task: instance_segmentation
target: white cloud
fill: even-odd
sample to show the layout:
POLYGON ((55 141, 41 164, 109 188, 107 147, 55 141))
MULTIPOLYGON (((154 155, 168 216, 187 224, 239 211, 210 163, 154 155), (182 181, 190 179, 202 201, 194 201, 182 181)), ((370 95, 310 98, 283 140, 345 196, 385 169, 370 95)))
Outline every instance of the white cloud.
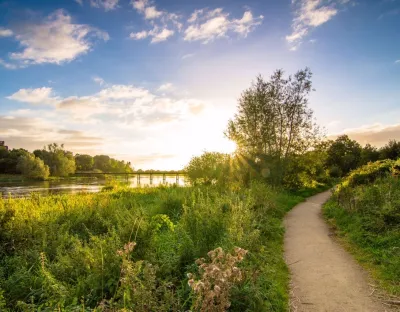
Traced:
POLYGON ((9 29, 7 29, 0 27, 0 37, 8 37, 13 35, 13 31, 9 29))
POLYGON ((163 15, 163 12, 157 10, 155 6, 150 6, 152 7, 146 7, 144 11, 145 17, 145 19, 154 19, 158 18, 163 15))
POLYGON ((57 102, 58 98, 54 96, 53 97, 53 92, 52 88, 46 87, 41 87, 43 88, 31 89, 21 89, 19 90, 13 94, 7 97, 8 99, 31 104, 51 104, 49 105, 54 104, 57 102))
POLYGON ((159 27, 155 26, 152 30, 148 31, 141 31, 136 33, 132 33, 130 34, 130 38, 134 40, 139 40, 144 39, 150 36, 152 38, 151 42, 154 43, 161 42, 167 40, 169 37, 174 35, 174 31, 166 28, 159 29, 159 27))
POLYGON ((196 10, 192 13, 190 17, 187 21, 189 22, 187 23, 194 23, 199 17, 199 16, 203 14, 204 10, 202 9, 198 10, 196 10))
POLYGON ((145 30, 135 33, 131 33, 130 36, 131 39, 138 40, 144 39, 149 36, 149 33, 146 31, 145 30))
POLYGON ((351 2, 347 0, 305 0, 293 0, 292 2, 295 7, 295 17, 292 24, 292 33, 285 38, 290 45, 292 50, 296 50, 302 42, 304 37, 314 28, 318 27, 332 19, 336 15, 338 14, 338 7, 341 5, 345 5, 351 2))
POLYGON ((158 91, 159 91, 163 92, 168 91, 173 89, 173 84, 171 83, 164 83, 166 84, 162 84, 158 89, 158 91))
POLYGON ((74 0, 75 2, 82 6, 83 6, 83 0, 74 0))
MULTIPOLYGON (((205 104, 201 101, 190 98, 177 98, 163 95, 159 96, 146 89, 130 85, 112 85, 95 94, 82 96, 71 96, 64 98, 54 96, 52 88, 45 87, 36 89, 21 89, 15 93, 8 97, 8 99, 31 104, 51 104, 58 117, 64 116, 63 120, 68 120, 68 116, 81 123, 90 124, 100 124, 104 121, 100 116, 106 114, 109 121, 114 122, 119 125, 130 125, 134 124, 142 127, 146 127, 155 124, 160 125, 187 119, 191 116, 199 115, 205 109, 205 104)), ((159 87, 158 91, 168 91, 173 89, 172 84, 167 83, 159 87)))
POLYGON ((166 14, 166 12, 160 11, 153 5, 150 5, 150 2, 147 0, 134 0, 131 2, 134 8, 140 13, 144 15, 145 19, 156 19, 166 14))
POLYGON ((88 53, 93 45, 93 38, 101 39, 106 41, 110 38, 107 33, 87 25, 83 24, 74 24, 70 15, 62 10, 57 10, 46 18, 43 22, 39 24, 27 25, 18 31, 15 35, 15 37, 25 49, 21 52, 17 52, 11 53, 11 59, 18 61, 24 65, 48 63, 61 64, 65 62, 69 62, 75 59, 80 55, 88 53))
MULTIPOLYGON (((240 19, 230 18, 229 13, 224 12, 222 8, 217 8, 213 10, 205 9, 195 10, 187 20, 186 26, 184 32, 184 40, 189 41, 203 41, 203 43, 207 43, 221 37, 227 37, 231 32, 245 37, 259 25, 260 25, 264 17, 261 15, 255 18, 251 11, 247 10, 240 19)), ((159 10, 148 0, 134 0, 130 3, 139 13, 143 15, 145 20, 150 20, 149 24, 153 26, 152 30, 145 30, 138 32, 129 34, 131 39, 138 40, 151 37, 151 43, 164 41, 175 34, 183 31, 184 25, 181 21, 182 17, 177 14, 159 10)))
POLYGON ((400 59, 398 60, 397 61, 396 59, 395 64, 400 64, 400 59))
POLYGON ((190 24, 185 31, 184 40, 191 41, 202 41, 203 43, 207 43, 219 38, 228 36, 229 32, 237 33, 245 37, 249 33, 257 26, 261 24, 263 17, 264 16, 254 17, 251 11, 246 11, 241 19, 229 19, 229 13, 224 13, 222 8, 218 8, 211 11, 204 9, 195 11, 191 16, 188 21, 190 24))
POLYGON ((108 11, 116 9, 118 6, 118 4, 119 0, 90 0, 91 7, 102 8, 106 11, 108 11))
POLYGON ((148 4, 148 0, 132 0, 131 3, 134 8, 140 12, 144 12, 145 8, 148 4))
POLYGON ((152 38, 151 42, 154 43, 161 42, 166 40, 175 33, 173 32, 175 31, 165 28, 160 31, 155 31, 150 32, 152 38))
POLYGON ((93 81, 101 86, 103 86, 105 83, 104 79, 103 79, 100 77, 95 76, 94 78, 93 76, 93 81))

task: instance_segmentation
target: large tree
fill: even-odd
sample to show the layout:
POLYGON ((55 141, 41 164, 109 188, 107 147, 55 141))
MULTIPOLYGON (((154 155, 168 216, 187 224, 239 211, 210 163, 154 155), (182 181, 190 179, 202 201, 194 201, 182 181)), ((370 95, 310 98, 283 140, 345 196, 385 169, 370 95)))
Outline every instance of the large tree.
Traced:
POLYGON ((233 119, 229 121, 225 135, 236 143, 240 152, 257 158, 261 155, 271 163, 275 163, 275 167, 279 168, 280 172, 279 176, 283 177, 287 162, 290 157, 303 154, 309 150, 319 138, 319 130, 313 120, 313 112, 308 106, 308 96, 312 90, 311 71, 307 68, 299 71, 294 75, 285 78, 283 70, 276 70, 267 82, 259 75, 251 87, 243 92, 239 100, 236 114, 233 119))

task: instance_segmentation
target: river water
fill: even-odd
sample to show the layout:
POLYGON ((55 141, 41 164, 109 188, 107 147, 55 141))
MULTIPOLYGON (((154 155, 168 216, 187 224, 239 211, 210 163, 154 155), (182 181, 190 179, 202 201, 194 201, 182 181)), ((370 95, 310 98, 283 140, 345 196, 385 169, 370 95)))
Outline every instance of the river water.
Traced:
MULTIPOLYGON (((74 194, 83 192, 88 193, 99 192, 107 183, 107 181, 102 179, 81 179, 79 180, 42 181, 12 182, 0 182, 0 194, 3 198, 12 197, 26 197, 33 193, 38 193, 42 195, 59 194, 74 194)), ((139 182, 136 176, 131 176, 128 180, 125 178, 118 178, 118 181, 125 183, 131 187, 156 186, 164 184, 169 185, 176 183, 176 175, 167 175, 165 181, 163 179, 163 175, 152 175, 152 180, 150 181, 150 175, 141 174, 139 182)), ((179 176, 178 185, 184 186, 186 182, 184 176, 179 176)))

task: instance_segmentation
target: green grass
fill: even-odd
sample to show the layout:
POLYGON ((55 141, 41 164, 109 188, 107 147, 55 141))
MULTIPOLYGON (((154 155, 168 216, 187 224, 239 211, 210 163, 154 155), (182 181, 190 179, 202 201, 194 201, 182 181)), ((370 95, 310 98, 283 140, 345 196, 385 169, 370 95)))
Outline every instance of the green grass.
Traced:
POLYGON ((130 281, 130 285, 140 285, 140 292, 134 293, 152 302, 146 303, 147 307, 154 305, 159 311, 185 311, 191 308, 192 298, 186 274, 196 272, 195 260, 201 257, 207 258, 207 252, 220 246, 229 253, 236 245, 249 251, 241 266, 245 278, 231 292, 231 311, 287 311, 289 274, 283 259, 283 238, 284 230, 282 222, 285 213, 305 198, 255 183, 251 188, 233 192, 212 187, 167 187, 137 189, 119 188, 113 191, 94 194, 60 195, 45 197, 34 195, 25 199, 0 199, 0 307, 1 311, 55 311, 71 311, 76 308, 80 311, 91 311, 103 303, 111 304, 117 309, 130 308, 136 311, 150 311, 136 305, 141 299, 122 291, 121 272, 122 258, 116 253, 130 241, 138 243, 130 256, 131 270, 137 270, 135 279, 130 281))
POLYGON ((379 178, 373 183, 345 188, 336 192, 330 201, 325 204, 323 211, 326 218, 337 230, 339 236, 347 248, 365 268, 369 270, 380 285, 393 295, 400 295, 400 180, 391 176, 379 178))

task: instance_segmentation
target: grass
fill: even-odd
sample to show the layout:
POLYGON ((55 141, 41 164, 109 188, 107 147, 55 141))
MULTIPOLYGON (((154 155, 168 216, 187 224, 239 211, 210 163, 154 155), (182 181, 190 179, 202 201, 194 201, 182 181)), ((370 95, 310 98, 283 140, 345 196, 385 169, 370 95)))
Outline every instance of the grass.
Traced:
POLYGON ((390 175, 362 185, 347 186, 336 192, 330 201, 326 203, 323 209, 324 215, 336 229, 338 234, 345 246, 366 269, 370 271, 379 284, 392 295, 400 296, 400 180, 390 175))
POLYGON ((131 189, 123 187, 95 194, 61 195, 42 197, 35 195, 25 199, 0 199, 0 310, 5 311, 76 311, 107 311, 105 307, 119 311, 125 308, 137 311, 185 311, 193 308, 193 294, 188 284, 187 274, 198 271, 195 259, 206 258, 209 251, 219 247, 229 253, 237 246, 249 251, 240 265, 244 278, 230 290, 231 311, 287 311, 289 274, 283 259, 283 239, 284 229, 281 223, 285 213, 305 198, 283 191, 275 190, 263 184, 254 183, 251 188, 233 192, 212 187, 164 187, 131 189), (122 251, 128 248, 130 242, 136 243, 134 250, 126 254, 122 251))

